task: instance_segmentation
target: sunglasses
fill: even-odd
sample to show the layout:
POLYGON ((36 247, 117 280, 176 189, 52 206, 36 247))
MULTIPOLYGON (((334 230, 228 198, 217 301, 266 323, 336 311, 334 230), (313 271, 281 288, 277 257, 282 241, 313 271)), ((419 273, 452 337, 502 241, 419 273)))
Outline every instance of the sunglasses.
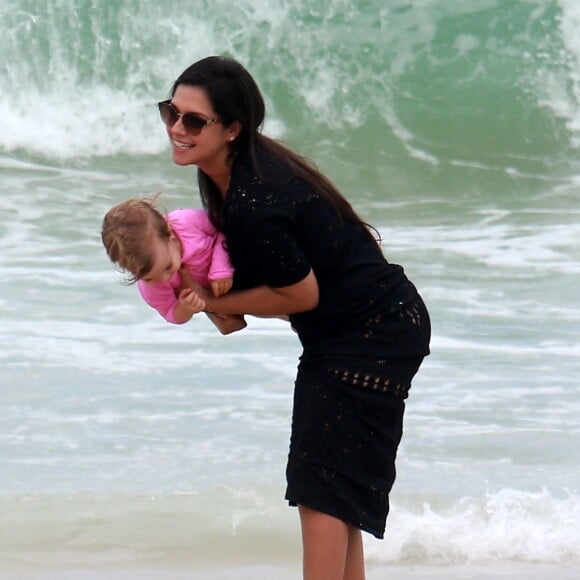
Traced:
POLYGON ((159 112, 162 120, 166 126, 171 127, 181 118, 184 129, 191 135, 199 135, 205 126, 211 126, 219 122, 218 118, 211 119, 207 119, 195 113, 180 113, 173 105, 169 99, 158 103, 159 112))

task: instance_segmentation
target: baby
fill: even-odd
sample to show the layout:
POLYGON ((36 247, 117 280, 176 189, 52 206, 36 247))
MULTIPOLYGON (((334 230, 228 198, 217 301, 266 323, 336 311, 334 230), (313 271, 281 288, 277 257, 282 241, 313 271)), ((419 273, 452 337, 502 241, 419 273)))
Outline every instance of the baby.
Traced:
MULTIPOLYGON (((182 324, 190 320, 194 314, 202 310, 203 302, 192 289, 182 288, 180 269, 185 268, 194 281, 219 296, 229 291, 233 282, 233 270, 224 243, 224 236, 212 225, 206 212, 199 209, 177 209, 164 216, 157 208, 157 195, 150 198, 134 198, 121 203, 109 210, 103 220, 101 237, 109 258, 124 271, 130 274, 127 283, 136 283, 143 299, 154 308, 170 323, 182 324)), ((246 327, 243 316, 208 313, 208 317, 224 335, 246 327)))

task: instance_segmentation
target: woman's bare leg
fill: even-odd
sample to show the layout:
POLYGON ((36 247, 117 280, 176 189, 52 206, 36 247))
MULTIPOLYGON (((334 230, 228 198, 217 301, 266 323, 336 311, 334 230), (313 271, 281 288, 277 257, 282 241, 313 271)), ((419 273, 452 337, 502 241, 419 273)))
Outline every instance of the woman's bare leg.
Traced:
POLYGON ((362 534, 360 530, 351 526, 349 529, 349 539, 345 565, 344 580, 365 580, 364 552, 362 534))
POLYGON ((303 580, 364 580, 364 566, 361 534, 340 520, 331 516, 303 506, 299 506, 299 511, 302 529, 303 549, 303 580))

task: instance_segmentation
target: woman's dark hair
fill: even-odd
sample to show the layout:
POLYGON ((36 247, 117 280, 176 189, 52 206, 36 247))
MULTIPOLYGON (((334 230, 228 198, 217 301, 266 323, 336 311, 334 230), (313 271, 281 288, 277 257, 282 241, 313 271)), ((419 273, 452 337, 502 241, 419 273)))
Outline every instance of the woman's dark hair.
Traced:
MULTIPOLYGON (((361 220, 350 204, 336 188, 316 167, 312 162, 276 141, 262 134, 261 131, 265 115, 265 103, 259 88, 251 75, 242 65, 232 58, 219 56, 210 56, 196 62, 186 69, 174 82, 171 92, 173 96, 178 86, 185 85, 203 88, 222 124, 227 127, 237 120, 243 128, 232 143, 231 155, 235 155, 237 151, 244 151, 248 153, 257 174, 260 178, 267 180, 259 164, 257 152, 263 150, 286 165, 292 173, 305 181, 342 216, 345 221, 364 224, 370 238, 379 246, 378 242, 368 228, 373 228, 361 220)), ((208 211, 211 221, 218 230, 223 230, 223 200, 213 181, 198 167, 198 181, 202 203, 208 211)))

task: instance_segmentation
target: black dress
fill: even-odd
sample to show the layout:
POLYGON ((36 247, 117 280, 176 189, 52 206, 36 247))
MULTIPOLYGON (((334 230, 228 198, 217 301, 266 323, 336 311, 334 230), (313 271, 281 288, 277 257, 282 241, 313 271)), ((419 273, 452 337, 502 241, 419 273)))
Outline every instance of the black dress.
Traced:
POLYGON ((329 514, 382 539, 389 507, 388 495, 395 478, 395 457, 402 433, 404 405, 412 379, 429 350, 430 324, 428 313, 414 286, 406 277, 401 266, 388 263, 362 225, 346 222, 301 179, 294 176, 283 166, 262 153, 260 157, 261 176, 256 175, 248 158, 243 156, 236 157, 224 206, 225 234, 234 272, 234 289, 243 289, 265 284, 271 287, 284 287, 299 282, 313 269, 319 286, 319 304, 314 310, 289 316, 303 346, 295 385, 292 430, 287 470, 287 499, 291 505, 302 505, 329 514))

